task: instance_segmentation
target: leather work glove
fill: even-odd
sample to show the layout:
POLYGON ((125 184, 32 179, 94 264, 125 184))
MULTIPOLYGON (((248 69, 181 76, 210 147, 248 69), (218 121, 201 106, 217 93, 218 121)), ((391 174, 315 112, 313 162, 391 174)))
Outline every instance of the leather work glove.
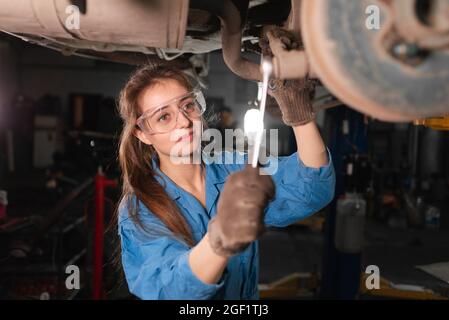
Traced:
MULTIPOLYGON (((270 79, 268 92, 276 101, 281 111, 283 121, 286 125, 293 126, 303 125, 315 119, 316 115, 313 109, 313 100, 315 91, 316 81, 306 78, 290 80, 270 79)), ((291 33, 286 30, 274 26, 268 30, 274 37, 280 39, 287 50, 293 50, 299 48, 300 46, 291 33)), ((263 56, 273 56, 267 36, 264 34, 259 43, 263 56)))
POLYGON ((229 257, 246 249, 250 243, 256 240, 265 231, 264 222, 264 210, 270 200, 274 197, 275 191, 275 187, 271 177, 267 175, 259 175, 259 168, 257 168, 247 165, 244 170, 231 174, 228 178, 225 184, 217 205, 217 214, 211 220, 208 225, 209 240, 212 248, 218 255, 229 257))

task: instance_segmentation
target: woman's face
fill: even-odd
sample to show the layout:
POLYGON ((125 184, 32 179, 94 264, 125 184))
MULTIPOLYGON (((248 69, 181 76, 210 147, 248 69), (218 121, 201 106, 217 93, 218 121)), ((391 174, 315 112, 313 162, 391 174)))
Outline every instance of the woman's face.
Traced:
MULTIPOLYGON (((198 149, 201 136, 201 119, 189 119, 183 112, 179 112, 176 125, 171 131, 162 133, 152 132, 145 132, 141 130, 136 130, 136 135, 139 140, 148 145, 152 145, 157 152, 161 160, 171 157, 188 157, 192 155, 194 151, 198 149)), ((186 88, 177 81, 172 79, 162 79, 151 86, 146 88, 138 97, 138 105, 142 113, 147 112, 150 114, 157 110, 168 101, 181 96, 189 92, 186 88)), ((177 108, 181 106, 179 101, 174 101, 170 107, 177 108)))

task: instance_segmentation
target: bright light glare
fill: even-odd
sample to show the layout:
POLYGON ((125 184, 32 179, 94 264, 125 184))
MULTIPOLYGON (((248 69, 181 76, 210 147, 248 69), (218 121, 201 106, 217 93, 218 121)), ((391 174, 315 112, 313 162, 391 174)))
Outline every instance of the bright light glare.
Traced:
POLYGON ((263 131, 264 124, 261 118, 261 114, 259 110, 257 109, 250 109, 245 113, 244 120, 244 129, 245 133, 247 136, 254 135, 259 131, 263 131))

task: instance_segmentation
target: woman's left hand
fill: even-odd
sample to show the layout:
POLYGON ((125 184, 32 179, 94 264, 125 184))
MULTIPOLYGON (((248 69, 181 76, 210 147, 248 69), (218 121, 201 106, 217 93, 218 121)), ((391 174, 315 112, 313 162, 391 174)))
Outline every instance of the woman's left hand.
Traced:
MULTIPOLYGON (((303 125, 315 119, 315 113, 313 107, 313 100, 315 91, 316 81, 306 77, 306 78, 290 80, 270 79, 268 92, 276 101, 282 113, 283 122, 289 126, 296 126, 303 125)), ((297 49, 299 45, 292 34, 286 30, 278 27, 274 27, 267 30, 272 36, 281 40, 287 50, 292 50, 297 49)), ((261 51, 264 56, 272 56, 273 54, 266 34, 264 34, 260 42, 261 51)))

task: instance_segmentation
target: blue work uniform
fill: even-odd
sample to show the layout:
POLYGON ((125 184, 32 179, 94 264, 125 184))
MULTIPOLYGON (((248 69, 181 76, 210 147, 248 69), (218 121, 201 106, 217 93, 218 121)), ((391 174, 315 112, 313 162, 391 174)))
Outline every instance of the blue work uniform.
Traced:
MULTIPOLYGON (((122 262, 130 292, 141 299, 258 299, 259 253, 258 241, 252 242, 245 251, 230 258, 219 282, 212 284, 203 283, 192 271, 188 262, 188 258, 191 248, 175 237, 161 221, 142 202, 137 201, 139 216, 146 228, 155 232, 147 232, 135 224, 128 214, 128 202, 137 200, 132 198, 122 200, 119 207, 118 232, 121 238, 122 262)), ((328 152, 329 163, 321 168, 306 167, 295 153, 290 156, 277 158, 277 170, 272 176, 276 189, 276 195, 266 208, 264 221, 267 226, 284 227, 309 216, 326 206, 333 199, 335 186, 335 174, 330 153, 328 152)), ((207 232, 208 221, 215 216, 218 200, 227 178, 231 173, 243 169, 245 164, 227 164, 216 163, 205 161, 206 207, 201 204, 195 197, 178 186, 158 168, 157 161, 153 161, 153 166, 159 175, 158 180, 164 186, 167 193, 174 201, 190 226, 195 242, 199 242, 207 232)), ((235 157, 237 153, 225 153, 225 157, 235 157)))

